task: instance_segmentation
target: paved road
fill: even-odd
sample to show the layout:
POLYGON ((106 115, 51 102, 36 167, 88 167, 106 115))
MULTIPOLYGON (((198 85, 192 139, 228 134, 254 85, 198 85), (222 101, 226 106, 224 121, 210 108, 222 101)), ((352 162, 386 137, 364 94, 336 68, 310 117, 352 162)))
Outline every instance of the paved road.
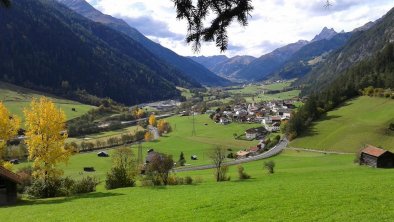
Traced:
MULTIPOLYGON (((285 149, 288 144, 288 142, 286 139, 282 140, 281 140, 279 144, 278 144, 270 150, 258 155, 251 157, 243 159, 236 160, 224 163, 224 165, 228 166, 233 165, 237 165, 243 163, 251 162, 254 161, 268 158, 276 155, 280 153, 284 149, 285 149)), ((193 171, 211 169, 215 168, 215 165, 211 164, 209 165, 205 165, 190 167, 180 168, 174 169, 174 172, 180 172, 193 171)))

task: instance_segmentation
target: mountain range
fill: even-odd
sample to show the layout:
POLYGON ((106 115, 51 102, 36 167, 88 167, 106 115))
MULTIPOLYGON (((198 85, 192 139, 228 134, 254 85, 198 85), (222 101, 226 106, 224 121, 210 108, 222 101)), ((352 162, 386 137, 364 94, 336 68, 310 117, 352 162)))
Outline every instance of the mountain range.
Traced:
POLYGON ((256 59, 255 57, 249 56, 236 56, 231 58, 227 58, 229 57, 222 55, 218 55, 220 56, 208 56, 190 57, 190 58, 199 63, 203 65, 216 74, 224 78, 229 79, 235 82, 239 80, 233 77, 239 72, 239 71, 243 69, 256 59))
POLYGON ((74 11, 91 20, 108 26, 115 30, 122 32, 140 44, 147 49, 158 58, 169 64, 184 74, 204 85, 213 86, 222 86, 230 84, 231 82, 218 76, 213 73, 205 67, 189 58, 183 57, 153 41, 147 38, 136 29, 128 25, 124 20, 112 17, 112 16, 104 14, 96 9, 84 0, 59 0, 57 1, 65 5, 74 11))
POLYGON ((174 86, 192 87, 202 87, 198 82, 158 58, 140 44, 129 37, 104 25, 87 19, 55 1, 49 0, 15 0, 11 8, 0 12, 0 67, 2 80, 27 87, 57 94, 66 94, 71 91, 84 90, 88 93, 100 97, 108 97, 125 104, 134 104, 147 101, 175 98, 181 96, 174 86), (62 85, 67 87, 62 89, 62 85))
POLYGON ((314 86, 319 85, 321 89, 323 89, 340 76, 347 70, 352 67, 375 56, 385 48, 390 43, 394 43, 394 9, 392 9, 383 17, 373 23, 368 23, 362 27, 354 30, 352 35, 346 44, 339 50, 337 50, 329 55, 326 59, 324 63, 322 63, 306 75, 298 80, 296 84, 309 86, 310 90, 308 91, 314 91, 314 86))
POLYGON ((217 56, 212 57, 192 58, 202 64, 218 75, 230 79, 235 82, 240 81, 260 81, 268 79, 288 79, 299 78, 304 76, 322 63, 333 52, 339 49, 345 45, 353 34, 359 30, 366 30, 371 27, 374 23, 370 22, 352 32, 345 33, 343 31, 339 33, 331 28, 324 27, 321 32, 314 37, 311 41, 302 40, 279 48, 258 58, 243 56, 233 60, 229 59, 225 61, 217 61, 217 56))

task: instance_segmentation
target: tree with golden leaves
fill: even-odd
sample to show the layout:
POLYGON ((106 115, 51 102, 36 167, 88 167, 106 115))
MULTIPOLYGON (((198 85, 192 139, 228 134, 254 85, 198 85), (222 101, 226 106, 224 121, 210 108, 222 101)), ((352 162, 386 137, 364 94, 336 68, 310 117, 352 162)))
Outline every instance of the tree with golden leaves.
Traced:
POLYGON ((11 115, 9 111, 7 109, 1 101, 0 104, 0 165, 2 165, 2 161, 3 151, 6 146, 8 141, 16 136, 18 132, 20 125, 20 120, 17 116, 13 115, 11 115))
POLYGON ((149 125, 154 126, 158 125, 157 124, 156 118, 154 114, 151 114, 149 118, 149 125))
POLYGON ((162 119, 158 121, 157 126, 159 133, 161 136, 164 133, 169 133, 171 128, 169 123, 166 120, 162 119))
POLYGON ((147 131, 144 136, 145 141, 148 142, 153 140, 154 139, 154 135, 149 131, 147 131))
POLYGON ((65 141, 68 137, 65 124, 66 120, 65 114, 62 110, 55 107, 54 103, 45 97, 41 97, 39 100, 33 99, 30 105, 30 107, 24 110, 26 130, 26 143, 28 147, 29 155, 29 159, 33 160, 34 176, 46 180, 58 177, 62 175, 63 171, 55 167, 60 163, 67 163, 72 151, 65 148, 65 141))
POLYGON ((137 118, 143 118, 145 115, 145 111, 142 109, 138 109, 137 114, 136 112, 137 116, 136 114, 137 118))

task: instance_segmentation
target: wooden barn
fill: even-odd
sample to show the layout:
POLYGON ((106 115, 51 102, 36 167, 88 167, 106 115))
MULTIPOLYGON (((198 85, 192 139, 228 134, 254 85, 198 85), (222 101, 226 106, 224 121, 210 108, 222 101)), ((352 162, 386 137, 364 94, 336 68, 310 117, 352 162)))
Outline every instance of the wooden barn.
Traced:
POLYGON ((19 176, 8 170, 3 167, 0 166, 0 206, 2 205, 6 205, 15 204, 17 199, 17 184, 21 182, 19 176))
POLYGON ((368 145, 361 151, 360 158, 360 164, 362 165, 366 165, 377 168, 394 168, 394 154, 386 150, 372 146, 373 145, 368 145))

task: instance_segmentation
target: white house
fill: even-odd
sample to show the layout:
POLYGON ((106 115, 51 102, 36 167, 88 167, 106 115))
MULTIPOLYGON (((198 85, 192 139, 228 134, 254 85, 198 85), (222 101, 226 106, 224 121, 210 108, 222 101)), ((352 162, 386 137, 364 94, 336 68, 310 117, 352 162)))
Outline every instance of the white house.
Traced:
POLYGON ((253 128, 254 129, 249 129, 245 131, 246 138, 251 140, 256 138, 257 136, 257 131, 253 128))

